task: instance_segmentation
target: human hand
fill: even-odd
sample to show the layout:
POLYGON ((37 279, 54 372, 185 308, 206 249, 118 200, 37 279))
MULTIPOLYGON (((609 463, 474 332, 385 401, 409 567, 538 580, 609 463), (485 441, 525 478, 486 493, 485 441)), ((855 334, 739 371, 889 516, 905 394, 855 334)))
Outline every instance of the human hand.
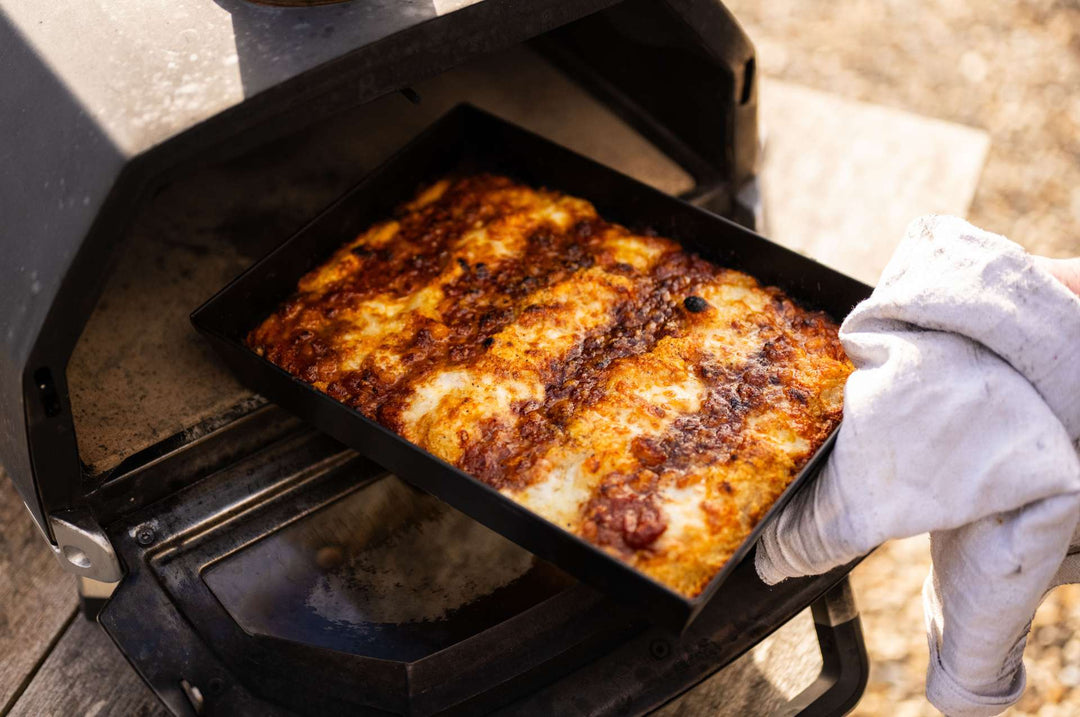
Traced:
POLYGON ((1034 255, 1033 259, 1036 265, 1048 272, 1074 293, 1080 296, 1080 257, 1068 259, 1052 259, 1034 255))
MULTIPOLYGON (((868 552, 886 540, 930 532, 933 568, 923 590, 931 659, 926 691, 931 702, 950 715, 993 715, 1017 700, 1025 687, 1021 658, 1032 615, 1061 568, 1080 516, 1080 464, 1074 444, 1080 431, 1080 300, 1065 291, 1017 245, 948 217, 932 217, 913 224, 870 299, 854 310, 840 330, 844 346, 857 368, 846 385, 844 419, 834 450, 822 472, 764 532, 757 553, 758 572, 768 584, 799 575, 820 573, 868 552)), ((1054 264, 1054 277, 1077 264, 1054 264)))

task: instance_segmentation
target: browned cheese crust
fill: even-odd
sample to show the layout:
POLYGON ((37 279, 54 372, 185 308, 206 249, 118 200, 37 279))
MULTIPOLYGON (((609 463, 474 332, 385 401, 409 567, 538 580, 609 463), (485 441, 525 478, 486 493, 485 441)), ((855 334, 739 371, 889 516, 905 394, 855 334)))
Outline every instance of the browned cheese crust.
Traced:
POLYGON ((696 596, 719 570, 841 419, 843 385, 852 368, 837 338, 837 327, 826 315, 799 308, 779 290, 685 252, 678 244, 603 221, 587 201, 491 175, 446 178, 426 188, 391 219, 372 226, 299 281, 297 292, 249 335, 249 347, 282 368, 686 596, 696 596))

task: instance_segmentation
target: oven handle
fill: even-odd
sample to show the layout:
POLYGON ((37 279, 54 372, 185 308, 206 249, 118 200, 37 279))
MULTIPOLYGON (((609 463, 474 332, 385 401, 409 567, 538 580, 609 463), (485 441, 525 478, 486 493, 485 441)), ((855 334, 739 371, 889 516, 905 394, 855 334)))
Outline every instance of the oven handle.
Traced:
POLYGON ((822 657, 822 668, 816 680, 789 703, 792 713, 805 717, 819 717, 845 714, 853 709, 861 697, 867 684, 869 663, 863 638, 860 618, 849 580, 845 578, 812 604, 811 608, 822 657))

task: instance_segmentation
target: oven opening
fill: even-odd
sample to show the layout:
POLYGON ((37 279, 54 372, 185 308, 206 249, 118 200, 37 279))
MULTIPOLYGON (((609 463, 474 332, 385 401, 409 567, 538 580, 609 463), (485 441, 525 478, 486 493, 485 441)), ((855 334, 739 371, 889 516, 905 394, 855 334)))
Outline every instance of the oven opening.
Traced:
POLYGON ((198 169, 162 187, 138 215, 101 296, 75 348, 66 372, 80 458, 89 479, 102 486, 216 430, 242 415, 261 409, 263 401, 238 383, 191 328, 187 315, 245 268, 283 240, 442 114, 461 102, 469 102, 556 141, 673 195, 693 192, 694 177, 531 47, 518 46, 411 85, 411 100, 397 91, 236 159, 198 169))

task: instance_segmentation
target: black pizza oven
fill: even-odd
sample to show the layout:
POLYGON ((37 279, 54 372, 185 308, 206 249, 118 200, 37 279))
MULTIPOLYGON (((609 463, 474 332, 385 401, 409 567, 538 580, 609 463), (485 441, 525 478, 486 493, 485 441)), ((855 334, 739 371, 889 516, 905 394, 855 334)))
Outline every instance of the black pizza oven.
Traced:
POLYGON ((190 327, 188 314, 455 105, 469 102, 670 194, 753 228, 759 151, 753 46, 718 0, 356 0, 330 5, 264 6, 237 0, 0 1, 0 54, 4 68, 0 117, 0 374, 0 461, 61 564, 80 579, 87 615, 96 618, 167 707, 176 714, 361 713, 637 714, 671 705, 810 605, 823 658, 821 676, 788 707, 826 715, 851 709, 866 683, 866 656, 844 569, 768 589, 744 560, 682 635, 653 624, 648 613, 599 593, 315 430, 243 386, 190 327))

